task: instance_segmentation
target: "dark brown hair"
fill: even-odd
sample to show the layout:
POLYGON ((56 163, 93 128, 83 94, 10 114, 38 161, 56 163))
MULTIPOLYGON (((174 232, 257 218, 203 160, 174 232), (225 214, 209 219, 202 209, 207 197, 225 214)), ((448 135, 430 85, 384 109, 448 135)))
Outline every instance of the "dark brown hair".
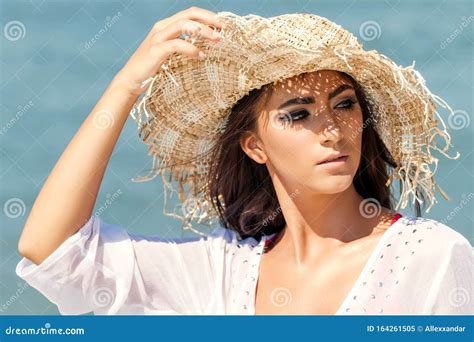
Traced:
MULTIPOLYGON (((267 101, 272 92, 271 83, 260 88, 252 90, 249 94, 239 100, 232 109, 225 130, 219 137, 213 152, 216 156, 211 165, 209 175, 209 187, 212 202, 218 213, 222 225, 239 233, 242 238, 251 236, 260 239, 262 234, 266 235, 281 231, 286 224, 269 174, 266 165, 257 163, 245 154, 240 145, 240 139, 242 135, 256 130, 257 119, 256 106, 263 99, 267 101)), ((355 88, 356 95, 361 107, 363 117, 362 148, 360 164, 353 181, 355 189, 361 197, 375 199, 383 207, 393 209, 393 198, 390 187, 385 186, 388 176, 388 167, 396 168, 396 163, 389 152, 373 126, 372 112, 369 106, 362 88, 349 74, 341 73, 351 81, 355 88)), ((420 216, 420 205, 416 203, 417 216, 420 216)))

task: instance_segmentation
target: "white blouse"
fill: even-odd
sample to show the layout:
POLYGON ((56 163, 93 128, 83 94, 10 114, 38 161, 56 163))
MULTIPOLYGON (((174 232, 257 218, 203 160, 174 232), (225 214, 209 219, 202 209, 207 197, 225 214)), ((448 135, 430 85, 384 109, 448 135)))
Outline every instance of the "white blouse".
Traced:
MULTIPOLYGON (((128 233, 124 228, 107 223, 92 215, 87 223, 65 241, 38 266, 24 257, 17 265, 16 273, 56 305, 62 315, 93 313, 97 315, 110 314, 149 315, 183 314, 190 315, 255 315, 255 295, 260 259, 265 243, 272 236, 264 236, 260 241, 250 238, 239 240, 237 233, 218 225, 207 237, 169 239, 128 233)), ((465 237, 448 226, 431 219, 403 216, 390 226, 382 236, 354 285, 335 315, 396 315, 473 314, 473 248, 465 237)))

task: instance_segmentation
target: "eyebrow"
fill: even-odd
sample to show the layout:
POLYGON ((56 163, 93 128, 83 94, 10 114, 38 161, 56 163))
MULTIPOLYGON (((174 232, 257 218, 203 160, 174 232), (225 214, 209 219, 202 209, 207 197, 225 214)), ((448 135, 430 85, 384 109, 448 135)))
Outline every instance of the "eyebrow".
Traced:
MULTIPOLYGON (((278 107, 278 109, 280 109, 287 106, 295 104, 310 104, 315 102, 315 98, 311 96, 306 96, 308 97, 301 97, 293 98, 285 102, 278 107)), ((347 84, 343 84, 337 88, 328 95, 328 99, 332 99, 333 98, 344 91, 348 89, 354 89, 353 85, 347 84)))

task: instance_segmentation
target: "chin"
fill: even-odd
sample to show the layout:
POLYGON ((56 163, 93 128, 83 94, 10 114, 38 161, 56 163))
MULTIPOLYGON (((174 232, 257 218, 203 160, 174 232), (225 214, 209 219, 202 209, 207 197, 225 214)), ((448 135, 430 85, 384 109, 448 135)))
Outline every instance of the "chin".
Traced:
MULTIPOLYGON (((339 176, 335 176, 327 177, 323 180, 319 179, 309 186, 319 193, 331 194, 335 194, 343 192, 347 189, 352 185, 353 179, 350 175, 343 175, 339 176)), ((306 183, 306 186, 310 185, 306 183)))

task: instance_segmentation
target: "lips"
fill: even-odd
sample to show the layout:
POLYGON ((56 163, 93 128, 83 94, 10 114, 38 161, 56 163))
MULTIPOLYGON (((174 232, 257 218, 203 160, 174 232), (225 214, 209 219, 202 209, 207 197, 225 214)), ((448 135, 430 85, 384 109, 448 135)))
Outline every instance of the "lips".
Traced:
POLYGON ((328 157, 323 161, 317 164, 322 164, 339 161, 345 161, 347 158, 348 157, 347 154, 337 153, 339 154, 334 154, 328 157))

